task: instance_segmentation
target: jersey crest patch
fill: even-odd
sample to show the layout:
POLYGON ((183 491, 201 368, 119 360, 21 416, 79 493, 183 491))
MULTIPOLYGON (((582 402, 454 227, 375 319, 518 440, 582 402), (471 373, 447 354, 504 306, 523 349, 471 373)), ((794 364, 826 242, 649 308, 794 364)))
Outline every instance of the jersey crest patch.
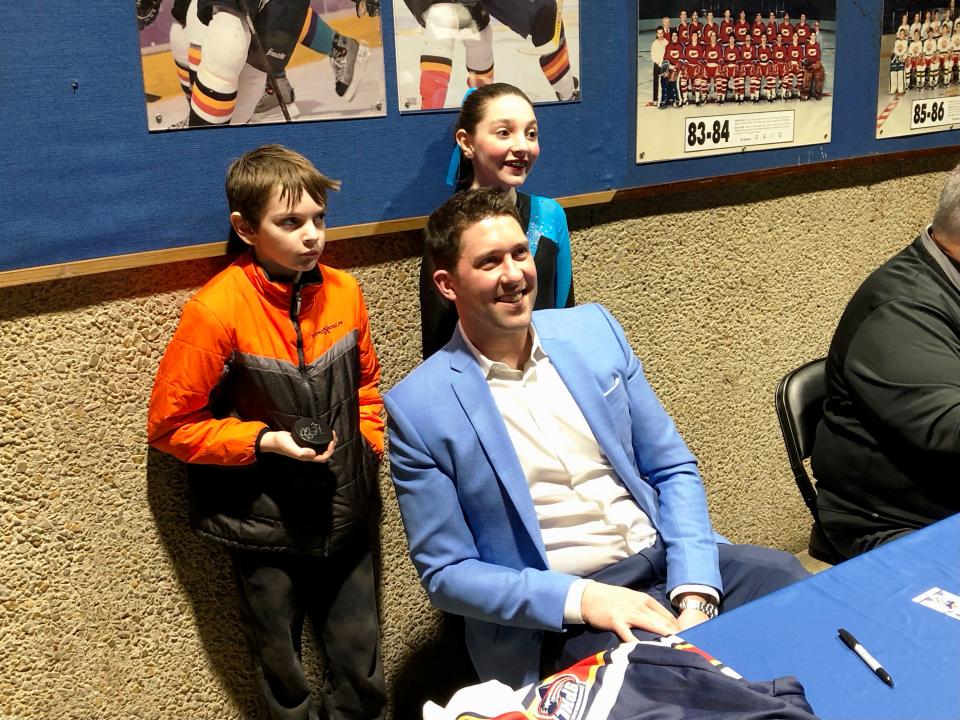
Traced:
POLYGON ((536 710, 536 718, 544 720, 576 720, 580 718, 585 705, 587 690, 586 685, 572 675, 564 673, 554 677, 550 682, 537 688, 541 698, 536 710))

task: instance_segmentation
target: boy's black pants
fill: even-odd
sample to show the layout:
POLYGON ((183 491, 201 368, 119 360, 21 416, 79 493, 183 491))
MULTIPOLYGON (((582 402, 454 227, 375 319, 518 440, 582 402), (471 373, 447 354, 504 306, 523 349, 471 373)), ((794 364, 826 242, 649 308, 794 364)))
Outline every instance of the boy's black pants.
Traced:
POLYGON ((313 698, 301 665, 301 640, 305 615, 310 616, 326 666, 322 695, 327 713, 332 720, 377 720, 385 715, 386 693, 379 649, 379 629, 373 568, 369 549, 364 542, 359 547, 347 549, 325 558, 289 553, 231 551, 239 591, 241 610, 254 663, 256 677, 270 720, 318 720, 317 701, 313 698))

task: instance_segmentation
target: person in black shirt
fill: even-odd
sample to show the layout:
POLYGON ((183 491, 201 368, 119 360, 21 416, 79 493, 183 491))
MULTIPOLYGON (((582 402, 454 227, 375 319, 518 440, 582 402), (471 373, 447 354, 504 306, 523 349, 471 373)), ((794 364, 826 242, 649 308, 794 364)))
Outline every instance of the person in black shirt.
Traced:
POLYGON ((960 484, 957 477, 960 460, 960 165, 947 178, 933 222, 912 243, 871 274, 854 295, 843 314, 831 344, 826 365, 827 397, 811 460, 817 482, 820 523, 838 553, 848 558, 960 511, 960 484))

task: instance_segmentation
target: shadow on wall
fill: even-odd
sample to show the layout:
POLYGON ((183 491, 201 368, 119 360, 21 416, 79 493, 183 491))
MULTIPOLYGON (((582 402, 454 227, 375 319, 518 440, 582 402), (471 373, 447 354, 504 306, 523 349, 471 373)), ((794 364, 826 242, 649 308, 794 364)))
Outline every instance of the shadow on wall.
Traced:
POLYGON ((151 448, 147 459, 147 492, 149 505, 155 520, 159 539, 170 560, 177 579, 191 603, 198 633, 206 653, 206 661, 244 718, 261 718, 255 682, 244 635, 229 557, 225 550, 198 537, 190 527, 189 518, 185 467, 175 459, 151 448))
MULTIPOLYGON (((447 187, 445 181, 451 154, 455 146, 454 135, 457 118, 457 114, 451 114, 449 128, 446 134, 431 141, 423 144, 421 157, 423 161, 413 177, 400 191, 392 194, 398 198, 420 197, 427 193, 432 194, 436 188, 440 188, 441 202, 454 192, 453 188, 447 187)), ((387 210, 396 212, 398 208, 388 206, 387 210)), ((431 207, 427 211, 427 215, 435 209, 431 207)))
MULTIPOLYGON (((190 526, 186 465, 171 457, 150 447, 147 460, 147 497, 160 542, 169 557, 176 578, 190 602, 195 620, 181 630, 199 635, 205 653, 204 664, 211 670, 243 718, 251 720, 265 719, 244 634, 230 558, 225 549, 198 536, 190 526)), ((453 618, 441 626, 437 637, 406 663, 389 689, 393 694, 394 718, 420 718, 422 705, 429 699, 444 704, 457 689, 477 681, 463 643, 462 620, 453 618)), ((316 692, 317 710, 321 719, 328 718, 319 694, 324 674, 324 659, 312 621, 308 616, 303 629, 303 663, 305 675, 316 692)), ((370 539, 377 577, 382 578, 379 531, 371 527, 370 539)), ((381 596, 381 618, 385 612, 381 596)))
POLYGON ((445 613, 435 634, 430 641, 418 648, 397 671, 393 684, 394 718, 401 719, 422 717, 422 706, 429 700, 444 706, 456 691, 463 687, 479 682, 465 647, 463 618, 445 613))

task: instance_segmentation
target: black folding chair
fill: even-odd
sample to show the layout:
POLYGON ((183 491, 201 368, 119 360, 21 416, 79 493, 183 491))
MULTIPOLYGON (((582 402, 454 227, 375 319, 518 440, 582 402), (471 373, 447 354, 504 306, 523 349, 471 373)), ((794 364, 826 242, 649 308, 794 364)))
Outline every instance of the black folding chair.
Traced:
POLYGON ((833 548, 820 526, 817 504, 817 491, 813 480, 807 471, 803 461, 811 456, 818 423, 823 415, 823 406, 826 396, 825 373, 825 357, 807 363, 786 374, 778 384, 775 396, 776 409, 791 469, 802 497, 813 518, 808 547, 810 556, 827 563, 835 564, 844 560, 833 548))

